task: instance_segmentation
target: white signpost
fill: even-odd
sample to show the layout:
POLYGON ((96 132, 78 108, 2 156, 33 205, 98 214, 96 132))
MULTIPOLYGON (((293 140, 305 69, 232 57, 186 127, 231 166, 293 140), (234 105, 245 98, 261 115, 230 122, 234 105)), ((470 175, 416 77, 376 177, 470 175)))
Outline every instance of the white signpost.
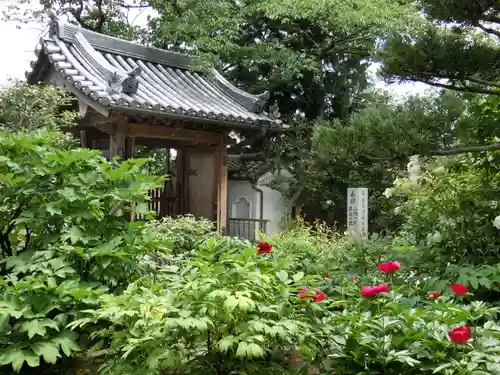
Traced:
POLYGON ((347 228, 353 231, 363 238, 368 237, 368 188, 348 188, 347 199, 347 228))

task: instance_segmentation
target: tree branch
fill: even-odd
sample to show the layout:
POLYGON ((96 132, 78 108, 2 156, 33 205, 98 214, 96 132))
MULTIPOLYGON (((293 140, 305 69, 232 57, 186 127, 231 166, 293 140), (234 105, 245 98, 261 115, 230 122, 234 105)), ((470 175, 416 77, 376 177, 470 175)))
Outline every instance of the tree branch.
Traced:
POLYGON ((425 153, 413 152, 407 154, 403 154, 386 157, 377 157, 364 154, 357 156, 373 161, 390 161, 403 160, 411 155, 418 154, 424 156, 446 156, 462 154, 467 153, 473 153, 484 152, 489 151, 500 150, 500 142, 491 144, 483 145, 479 145, 459 146, 436 150, 431 150, 425 153))
POLYGON ((429 154, 432 155, 440 156, 453 155, 465 153, 472 153, 483 152, 487 151, 500 150, 500 142, 486 145, 475 145, 459 147, 455 147, 439 150, 435 150, 430 152, 429 154))
POLYGON ((448 89, 456 91, 463 92, 479 93, 500 96, 500 90, 494 90, 483 88, 467 86, 468 87, 462 87, 450 84, 444 84, 427 80, 423 78, 421 79, 411 77, 406 79, 413 82, 420 82, 425 83, 432 86, 448 89))
POLYGON ((106 19, 104 12, 102 8, 103 2, 103 0, 97 0, 96 4, 98 11, 98 22, 96 26, 96 30, 94 31, 97 31, 101 33, 106 19))
POLYGON ((25 203, 21 202, 18 207, 15 211, 12 217, 9 221, 9 226, 4 230, 6 231, 0 232, 0 244, 6 256, 11 256, 13 252, 12 251, 12 247, 10 241, 9 236, 14 227, 15 223, 14 222, 21 214, 24 204, 25 203))
POLYGON ((26 235, 25 240, 24 251, 26 251, 28 247, 30 240, 30 235, 31 233, 27 225, 25 224, 26 235))
POLYGON ((500 37, 500 31, 490 28, 484 26, 478 23, 476 26, 487 33, 492 34, 498 37, 500 37))

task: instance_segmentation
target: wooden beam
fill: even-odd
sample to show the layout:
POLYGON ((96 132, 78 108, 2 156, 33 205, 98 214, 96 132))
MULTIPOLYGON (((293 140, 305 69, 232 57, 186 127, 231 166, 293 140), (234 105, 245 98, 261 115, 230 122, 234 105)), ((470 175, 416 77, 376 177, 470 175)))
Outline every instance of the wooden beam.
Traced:
POLYGON ((220 139, 220 134, 197 130, 178 128, 174 128, 156 125, 144 124, 125 123, 120 125, 123 129, 126 135, 132 137, 165 139, 192 142, 207 144, 218 144, 220 139))

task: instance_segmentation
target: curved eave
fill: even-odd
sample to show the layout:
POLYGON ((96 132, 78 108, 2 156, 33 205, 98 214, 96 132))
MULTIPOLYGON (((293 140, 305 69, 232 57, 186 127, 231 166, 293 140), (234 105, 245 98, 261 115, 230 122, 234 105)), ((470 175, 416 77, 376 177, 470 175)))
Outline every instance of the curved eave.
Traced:
MULTIPOLYGON (((103 114, 109 115, 110 110, 124 112, 144 113, 150 115, 167 116, 173 118, 214 123, 236 128, 280 130, 284 127, 280 120, 271 119, 265 113, 254 113, 255 106, 260 106, 264 95, 251 95, 233 86, 218 73, 206 76, 201 73, 140 59, 98 51, 84 38, 89 32, 72 34, 74 45, 64 41, 54 34, 47 38, 42 38, 36 48, 37 59, 30 64, 32 69, 26 76, 30 84, 47 81, 49 70, 54 72, 51 81, 61 88, 76 94, 79 98, 83 95, 87 104, 103 114), (106 73, 114 68, 121 74, 136 69, 140 72, 137 76, 138 86, 131 92, 117 91, 112 87, 106 73)), ((94 32, 92 41, 97 38, 94 32)), ((149 47, 139 46, 144 49, 149 47)))
MULTIPOLYGON (((69 43, 74 43, 78 33, 81 33, 88 42, 97 50, 104 54, 114 54, 123 56, 129 58, 167 65, 173 68, 188 69, 195 71, 195 65, 191 56, 163 50, 156 48, 142 45, 132 42, 87 30, 77 26, 60 21, 55 14, 51 13, 48 15, 52 19, 50 26, 54 33, 63 41, 69 43)), ((261 113, 266 102, 269 97, 269 93, 265 92, 259 95, 253 95, 242 90, 235 86, 224 78, 220 73, 213 69, 212 74, 218 87, 239 104, 251 112, 256 113, 261 113)))

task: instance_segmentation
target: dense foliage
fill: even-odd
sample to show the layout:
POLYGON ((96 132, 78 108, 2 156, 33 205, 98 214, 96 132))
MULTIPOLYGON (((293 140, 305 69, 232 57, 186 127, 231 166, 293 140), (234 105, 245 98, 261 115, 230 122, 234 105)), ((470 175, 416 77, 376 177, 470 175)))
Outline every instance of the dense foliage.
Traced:
POLYGON ((140 203, 146 201, 148 189, 158 186, 158 178, 140 174, 141 160, 131 160, 121 164, 109 163, 95 151, 84 149, 63 150, 58 147, 62 134, 43 131, 28 133, 0 132, 0 206, 0 286, 0 365, 10 365, 18 372, 25 362, 33 368, 43 363, 55 363, 63 354, 68 356, 79 349, 80 336, 66 328, 67 324, 77 317, 80 311, 95 304, 99 294, 127 289, 129 279, 141 277, 146 270, 140 263, 141 256, 157 249, 155 238, 138 223, 130 223, 125 219, 133 204, 140 210, 140 203))
MULTIPOLYGON (((76 123, 70 100, 55 89, 18 85, 0 94, 0 372, 120 374, 346 374, 424 374, 469 375, 500 374, 500 331, 498 311, 500 210, 499 109, 497 74, 498 5, 491 1, 458 1, 289 1, 154 1, 149 2, 43 1, 43 7, 59 6, 84 27, 134 39, 145 38, 160 47, 198 54, 214 63, 228 78, 252 92, 270 91, 271 101, 293 129, 274 144, 265 137, 253 140, 253 149, 268 150, 294 173, 290 193, 301 192, 297 202, 306 205, 306 213, 340 225, 345 215, 345 190, 352 185, 370 187, 371 237, 342 236, 320 223, 311 227, 298 223, 258 244, 219 235, 208 221, 185 217, 139 223, 127 221, 132 208, 145 213, 147 191, 162 181, 144 172, 163 170, 164 151, 139 150, 154 160, 106 161, 98 152, 77 148, 59 131, 76 123), (366 67, 380 45, 384 72, 389 78, 416 80, 455 89, 422 98, 412 98, 398 102, 367 89, 366 67), (126 24, 126 11, 131 7, 150 6, 159 11, 144 32, 126 24), (427 17, 416 22, 413 4, 427 17)), ((249 151, 240 145, 235 152, 249 151)))
MULTIPOLYGON (((473 275, 464 272, 454 273, 449 261, 461 261, 452 255, 453 227, 441 228, 442 246, 427 247, 428 231, 436 229, 444 216, 470 222, 482 231, 458 236, 460 249, 476 249, 470 246, 484 237, 495 238, 495 207, 484 213, 473 206, 466 212, 460 202, 491 200, 486 190, 483 197, 462 195, 468 188, 477 192, 474 177, 481 181, 473 160, 458 159, 454 165, 414 169, 406 182, 399 180, 389 196, 397 200, 408 213, 403 237, 366 240, 339 236, 324 226, 309 227, 299 224, 259 245, 260 251, 248 241, 225 237, 215 232, 209 222, 188 217, 141 224, 128 222, 125 217, 133 205, 139 210, 148 190, 160 181, 141 173, 141 159, 118 164, 104 160, 97 152, 81 149, 64 150, 57 146, 61 134, 35 130, 28 135, 22 132, 0 132, 2 224, 2 258, 0 310, 1 323, 0 362, 3 372, 44 372, 84 370, 104 374, 172 373, 255 374, 265 373, 408 374, 436 373, 476 375, 498 373, 500 328, 496 323, 498 308, 477 300, 481 296, 491 300, 488 292, 494 289, 493 274, 473 275), (456 205, 432 206, 432 199, 448 199, 451 188, 455 188, 456 205), (439 276, 442 271, 451 281, 466 283, 475 295, 468 294, 465 285, 453 284, 439 276), (463 219, 456 217, 457 210, 464 213, 463 219), (415 203, 426 198, 425 207, 415 203)), ((493 266, 494 251, 469 254, 480 264, 480 255, 493 266)), ((468 269, 486 273, 485 264, 476 269, 471 261, 468 269)), ((498 183, 497 176, 487 181, 498 183)))
POLYGON ((500 93, 498 79, 500 68, 498 61, 499 52, 498 43, 500 35, 498 28, 500 21, 500 10, 496 1, 492 0, 469 1, 465 0, 416 0, 415 2, 428 22, 421 30, 409 29, 407 33, 399 33, 388 40, 382 58, 384 64, 383 73, 390 79, 421 81, 434 86, 450 88, 454 90, 497 95, 500 93))

